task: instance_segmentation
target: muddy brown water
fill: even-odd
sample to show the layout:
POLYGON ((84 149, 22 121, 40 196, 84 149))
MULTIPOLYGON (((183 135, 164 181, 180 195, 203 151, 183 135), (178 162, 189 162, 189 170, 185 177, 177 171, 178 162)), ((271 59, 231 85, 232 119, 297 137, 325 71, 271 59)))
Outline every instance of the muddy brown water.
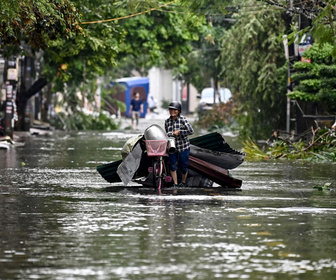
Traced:
POLYGON ((336 180, 336 164, 282 161, 264 161, 246 162, 231 172, 233 176, 244 181, 240 191, 186 190, 158 195, 151 189, 124 188, 121 184, 108 184, 96 171, 97 165, 120 159, 120 150, 124 143, 131 135, 120 132, 96 133, 92 132, 78 133, 58 132, 50 136, 27 137, 25 143, 7 151, 0 149, 0 279, 204 279, 336 279, 336 191, 319 191, 312 187, 336 180))

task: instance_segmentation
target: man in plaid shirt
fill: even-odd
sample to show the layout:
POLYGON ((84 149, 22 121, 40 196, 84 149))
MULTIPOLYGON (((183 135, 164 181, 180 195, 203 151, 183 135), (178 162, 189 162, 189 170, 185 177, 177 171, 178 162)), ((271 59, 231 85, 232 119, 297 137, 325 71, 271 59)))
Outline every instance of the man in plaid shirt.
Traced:
POLYGON ((181 109, 182 107, 180 103, 176 101, 174 101, 169 104, 169 110, 170 116, 165 122, 165 130, 169 138, 174 136, 176 145, 176 152, 172 154, 169 154, 169 162, 171 175, 173 179, 174 183, 174 187, 185 187, 188 170, 189 160, 190 146, 190 142, 188 136, 194 133, 193 129, 189 122, 181 113, 181 109), (181 170, 182 175, 182 179, 180 184, 178 185, 177 175, 178 163, 181 170))

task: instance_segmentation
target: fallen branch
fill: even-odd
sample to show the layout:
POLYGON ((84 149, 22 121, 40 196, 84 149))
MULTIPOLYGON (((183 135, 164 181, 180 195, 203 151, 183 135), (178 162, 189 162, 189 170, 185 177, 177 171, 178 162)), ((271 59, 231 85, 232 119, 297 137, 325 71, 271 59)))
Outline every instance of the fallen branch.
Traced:
POLYGON ((321 135, 314 141, 315 136, 315 132, 317 131, 313 131, 313 139, 311 144, 307 146, 304 150, 305 151, 309 150, 312 146, 314 146, 315 143, 319 141, 322 137, 330 133, 329 131, 328 131, 321 135))

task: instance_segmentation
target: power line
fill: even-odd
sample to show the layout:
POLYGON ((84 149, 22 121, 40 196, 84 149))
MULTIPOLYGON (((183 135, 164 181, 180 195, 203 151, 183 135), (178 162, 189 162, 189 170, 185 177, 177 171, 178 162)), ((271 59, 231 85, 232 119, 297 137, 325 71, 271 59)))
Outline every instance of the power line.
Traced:
POLYGON ((174 0, 170 2, 159 6, 158 8, 152 8, 149 10, 133 14, 121 17, 111 19, 101 20, 93 21, 83 22, 80 24, 90 24, 101 23, 114 21, 123 19, 133 17, 144 14, 148 13, 152 11, 157 10, 172 3, 177 1, 178 0, 174 0))
MULTIPOLYGON (((108 22, 129 18, 144 14, 149 13, 152 11, 157 11, 162 12, 180 14, 185 12, 181 11, 164 10, 160 9, 169 5, 174 8, 178 7, 179 8, 183 8, 183 7, 175 5, 170 5, 173 3, 177 1, 178 0, 174 0, 170 2, 162 5, 156 8, 152 8, 146 11, 141 12, 121 17, 103 20, 89 21, 83 22, 80 24, 92 24, 108 22)), ((289 7, 285 5, 281 5, 274 1, 263 0, 263 4, 247 5, 242 5, 238 7, 242 8, 246 8, 244 9, 251 8, 257 8, 256 12, 260 12, 260 7, 265 7, 266 9, 263 9, 263 11, 267 11, 266 5, 267 6, 275 6, 279 7, 276 9, 282 9, 286 10, 290 9, 289 7)), ((227 17, 227 15, 219 14, 204 13, 205 16, 223 17, 227 17)), ((307 3, 311 2, 311 0, 303 0, 299 3, 293 4, 298 6, 307 3)), ((236 7, 225 7, 228 8, 236 9, 236 7)), ((249 13, 253 12, 254 11, 250 10, 249 13)), ((240 14, 243 11, 239 11, 240 14)), ((245 14, 248 11, 244 11, 245 14)))

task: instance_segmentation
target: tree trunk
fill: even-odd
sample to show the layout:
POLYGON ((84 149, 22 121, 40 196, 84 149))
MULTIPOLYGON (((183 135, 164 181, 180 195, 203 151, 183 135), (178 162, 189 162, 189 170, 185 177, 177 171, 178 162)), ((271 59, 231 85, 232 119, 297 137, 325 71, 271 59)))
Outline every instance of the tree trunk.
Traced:
POLYGON ((27 130, 25 127, 25 120, 26 108, 28 100, 43 88, 47 83, 46 79, 45 78, 41 78, 34 82, 34 83, 27 91, 25 88, 21 88, 19 92, 18 90, 16 102, 17 107, 18 119, 16 123, 16 130, 22 131, 27 130))
POLYGON ((42 111, 42 121, 47 122, 48 122, 49 118, 49 114, 48 116, 49 111, 49 107, 52 101, 52 85, 49 83, 45 90, 43 92, 43 99, 42 106, 43 104, 42 111))

